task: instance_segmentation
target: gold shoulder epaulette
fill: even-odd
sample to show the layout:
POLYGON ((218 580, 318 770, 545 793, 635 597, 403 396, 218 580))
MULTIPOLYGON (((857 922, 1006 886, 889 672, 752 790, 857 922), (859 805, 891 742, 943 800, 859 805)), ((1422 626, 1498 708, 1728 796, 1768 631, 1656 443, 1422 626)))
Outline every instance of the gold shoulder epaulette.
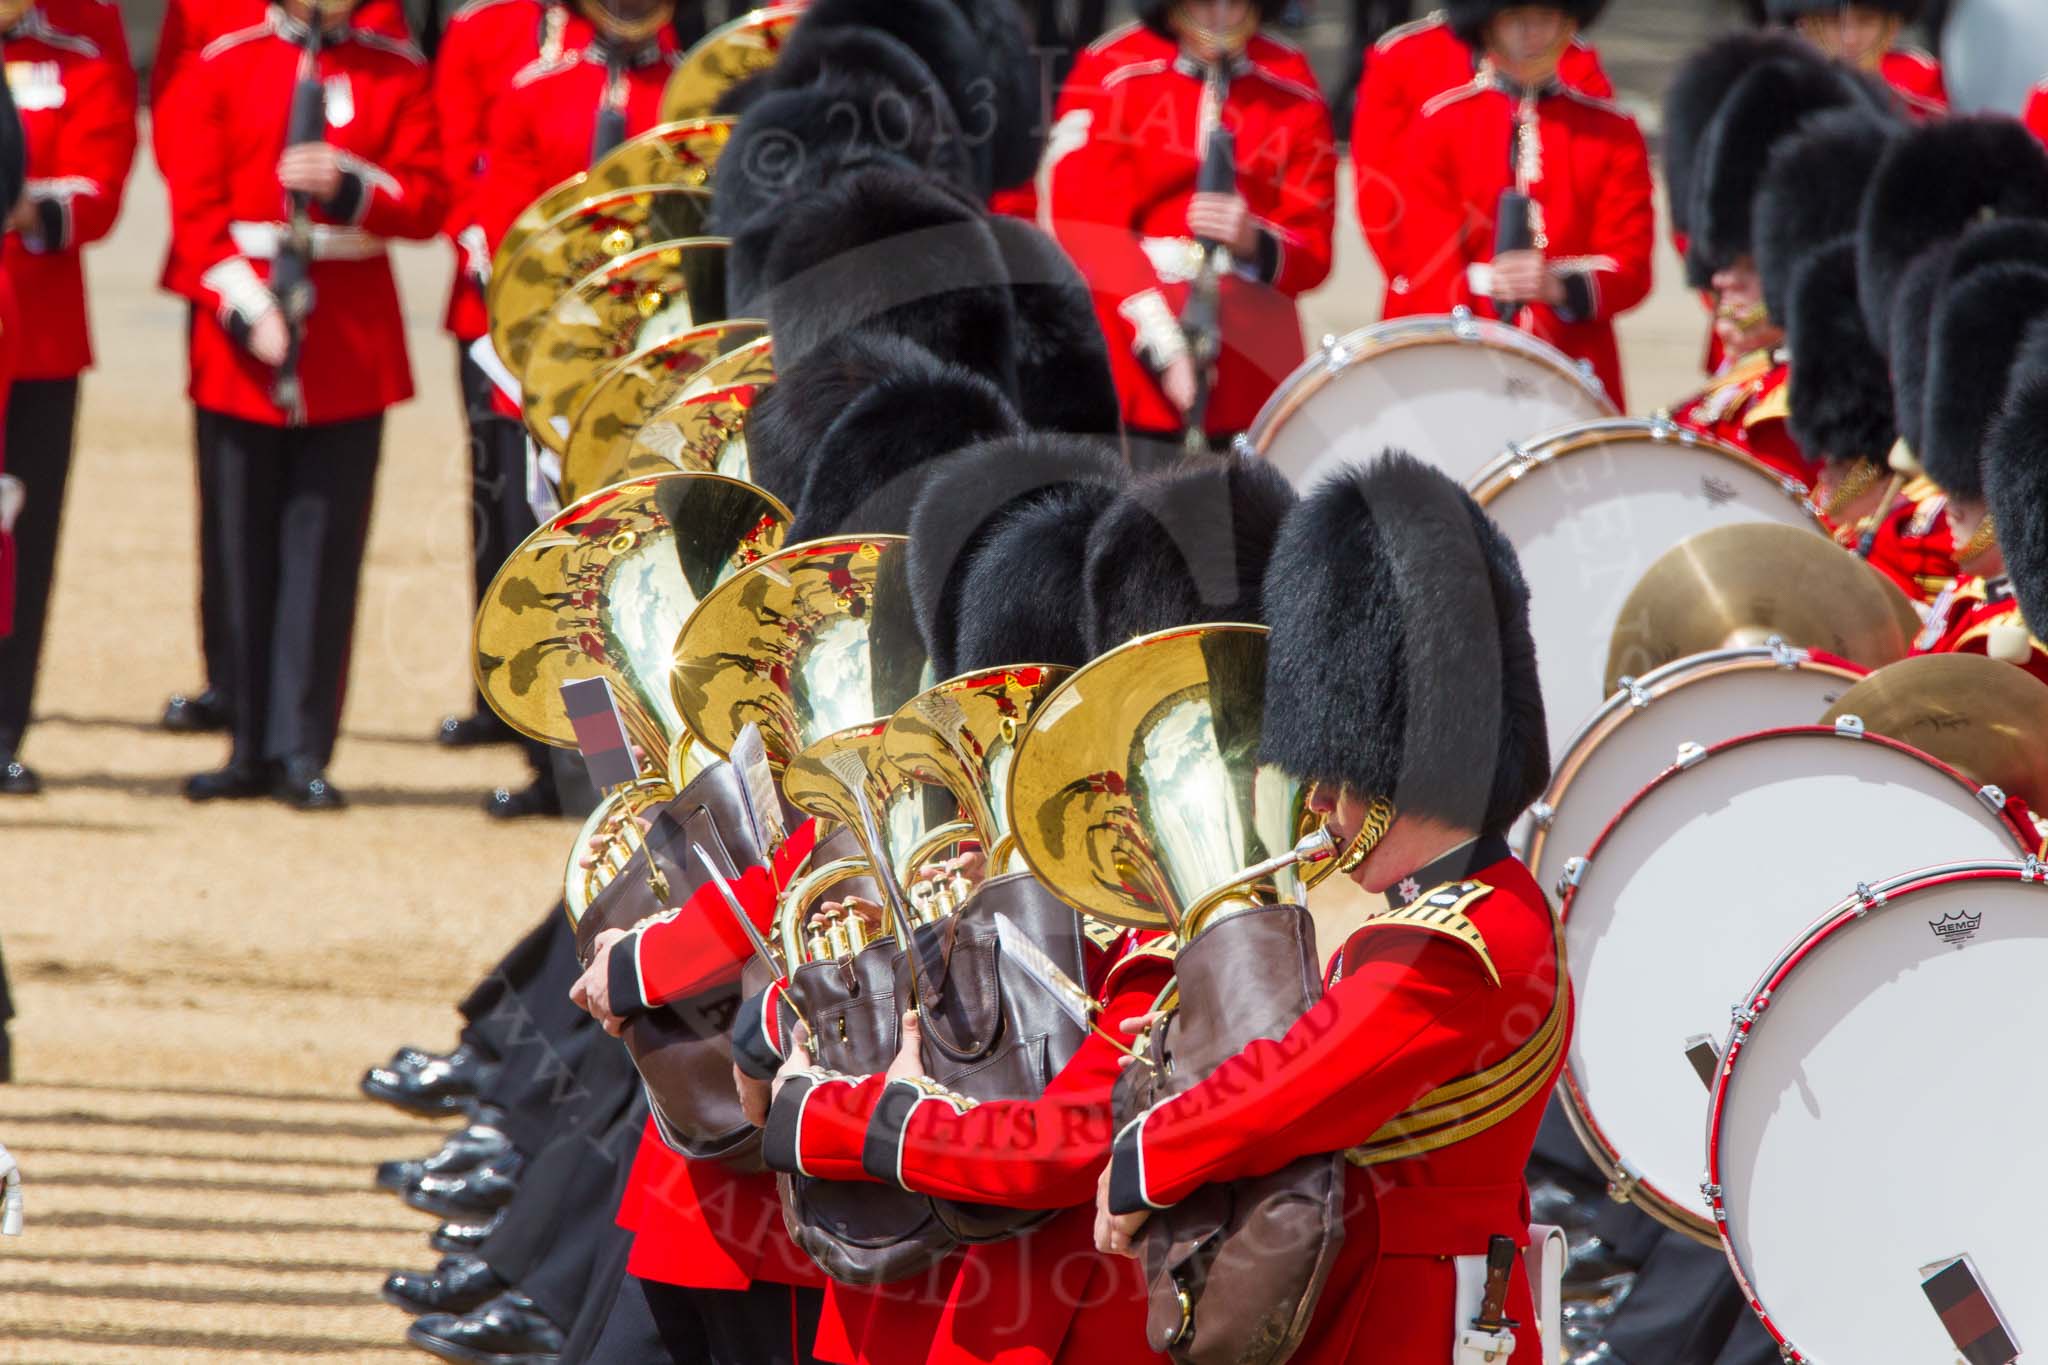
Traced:
POLYGON ((1100 950, 1107 951, 1115 945, 1125 932, 1124 927, 1084 914, 1080 918, 1083 935, 1100 950))
POLYGON ((1742 425, 1745 430, 1766 421, 1789 419, 1790 381, 1778 385, 1749 408, 1742 418, 1742 425))
POLYGON ((1416 929, 1446 937, 1463 945, 1477 955, 1492 984, 1499 985, 1500 977, 1483 936, 1465 912, 1493 891, 1492 887, 1478 881, 1468 880, 1444 885, 1421 896, 1406 906, 1389 908, 1368 917, 1364 929, 1382 926, 1416 929))

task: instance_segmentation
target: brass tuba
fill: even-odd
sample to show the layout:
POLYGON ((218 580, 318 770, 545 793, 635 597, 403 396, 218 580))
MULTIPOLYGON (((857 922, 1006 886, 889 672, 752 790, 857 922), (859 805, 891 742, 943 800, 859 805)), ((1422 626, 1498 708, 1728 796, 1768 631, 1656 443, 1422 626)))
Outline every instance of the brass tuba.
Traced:
POLYGON ((664 122, 710 116, 726 92, 745 79, 773 65, 806 6, 801 2, 777 4, 748 12, 712 31, 690 48, 664 88, 659 115, 664 122))
POLYGON ((706 327, 719 333, 724 349, 707 363, 699 364, 690 333, 635 353, 602 370, 574 420, 563 461, 562 497, 637 475, 674 469, 707 470, 752 482, 744 431, 755 395, 775 379, 772 346, 762 323, 752 320, 731 320, 706 327))

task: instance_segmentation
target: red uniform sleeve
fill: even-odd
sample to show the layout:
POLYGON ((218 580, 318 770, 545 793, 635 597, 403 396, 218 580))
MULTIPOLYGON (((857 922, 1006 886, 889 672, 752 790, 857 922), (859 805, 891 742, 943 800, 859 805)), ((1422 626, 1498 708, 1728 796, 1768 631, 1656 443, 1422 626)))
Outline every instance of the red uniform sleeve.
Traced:
POLYGON ((1380 954, 1359 964, 1279 1040, 1257 1040, 1193 1088, 1132 1120, 1115 1138, 1111 1167, 1111 1204, 1118 1213, 1171 1206, 1204 1184, 1266 1175, 1303 1156, 1339 1151, 1359 1144, 1434 1088, 1473 1069, 1474 1061, 1501 1042, 1498 1018, 1478 1005, 1495 987, 1474 954, 1462 946, 1400 930, 1379 930, 1387 941, 1380 954))
POLYGON ((239 253, 228 232, 232 218, 229 184, 238 169, 230 165, 229 125, 237 116, 233 94, 227 88, 225 65, 201 62, 179 78, 183 133, 180 154, 166 168, 172 215, 172 254, 189 268, 178 281, 195 302, 212 310, 226 327, 232 317, 250 325, 277 304, 250 261, 239 253))
POLYGON ((1571 321, 1608 320, 1640 304, 1651 290, 1655 239, 1654 195, 1646 143, 1634 122, 1628 119, 1616 134, 1604 173, 1600 176, 1590 236, 1595 254, 1580 258, 1553 259, 1552 267, 1585 278, 1590 288, 1589 311, 1571 321))
POLYGON ((1448 313, 1455 307, 1475 304, 1467 282, 1467 265, 1477 258, 1469 244, 1474 233, 1490 223, 1493 206, 1469 203, 1461 187, 1459 169, 1460 144, 1450 134, 1455 125, 1449 117, 1420 119, 1414 126, 1405 182, 1409 194, 1398 225, 1398 256, 1408 287, 1399 311, 1410 314, 1448 313))
POLYGON ((521 212, 551 186, 540 150, 535 120, 543 102, 516 88, 497 101, 494 119, 498 126, 491 156, 476 193, 475 220, 482 227, 489 249, 494 253, 521 212))
MULTIPOLYGON (((445 233, 462 250, 466 232, 477 220, 477 201, 488 144, 487 111, 496 92, 485 88, 487 53, 480 50, 490 35, 489 26, 481 21, 456 22, 445 32, 434 62, 434 97, 449 199, 445 233)), ((468 257, 459 257, 474 275, 478 263, 468 257)))
POLYGON ((1409 89, 1397 48, 1384 51, 1368 49, 1356 93, 1350 143, 1357 214, 1366 243, 1389 278, 1406 271, 1398 256, 1399 228, 1406 208, 1404 149, 1421 102, 1409 89))
POLYGON ((67 107, 59 128, 54 162, 34 168, 25 186, 26 196, 38 205, 44 227, 32 249, 61 250, 86 245, 107 236, 115 224, 137 144, 135 87, 124 44, 117 51, 103 48, 99 59, 73 67, 67 79, 67 107))
MULTIPOLYGON (((1273 216, 1260 222, 1278 246, 1278 260, 1270 284, 1281 293, 1294 297, 1320 286, 1327 278, 1332 267, 1335 226, 1336 152, 1329 111, 1320 100, 1304 100, 1292 109, 1280 127, 1286 153, 1281 160, 1279 205, 1273 216)), ((1259 147, 1239 148, 1255 164, 1260 160, 1259 147)))
POLYGON ((2048 144, 2048 80, 2043 80, 2031 93, 2024 115, 2025 124, 2044 144, 2048 144))
POLYGON ((354 180, 355 192, 344 194, 345 209, 315 210, 318 216, 361 227, 378 238, 424 239, 438 235, 444 226, 448 200, 427 68, 423 63, 399 78, 398 109, 391 142, 377 161, 346 152, 338 153, 343 172, 354 180))
POLYGON ((1611 101, 1614 97, 1613 86, 1599 59, 1597 49, 1582 41, 1575 41, 1567 47, 1559 63, 1559 78, 1567 85, 1595 98, 1611 101))

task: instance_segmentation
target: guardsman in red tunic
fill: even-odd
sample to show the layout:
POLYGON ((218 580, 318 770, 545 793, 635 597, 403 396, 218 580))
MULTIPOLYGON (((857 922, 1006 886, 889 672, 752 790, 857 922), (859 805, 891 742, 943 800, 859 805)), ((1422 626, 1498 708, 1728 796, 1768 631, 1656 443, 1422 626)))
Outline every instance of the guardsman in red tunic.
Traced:
POLYGON ((1414 131, 1408 209, 1399 225, 1406 276, 1389 295, 1387 317, 1448 313, 1459 306, 1513 323, 1590 366, 1618 408, 1627 407, 1613 319, 1642 302, 1651 285, 1655 222, 1647 149, 1635 121, 1618 107, 1573 89, 1558 78, 1558 65, 1580 28, 1602 8, 1599 3, 1512 5, 1475 0, 1454 15, 1456 28, 1487 55, 1471 81, 1428 102, 1414 131), (1498 219, 1505 191, 1524 195, 1528 224, 1509 229, 1518 245, 1494 258, 1503 240, 1498 219))
POLYGON ((413 395, 401 309, 388 255, 389 238, 426 239, 441 231, 446 205, 426 63, 410 43, 351 27, 348 0, 316 8, 297 1, 211 43, 180 81, 179 149, 170 181, 176 247, 193 301, 190 386, 204 455, 218 477, 208 494, 221 500, 234 659, 234 747, 227 767, 188 780, 191 799, 272 795, 302 809, 335 809, 342 799, 325 777, 337 730, 385 409, 413 395), (313 296, 297 339, 270 281, 283 256, 304 249, 313 296), (287 145, 291 107, 301 78, 317 81, 323 96, 325 138, 287 145), (293 227, 294 202, 303 204, 304 231, 293 227))
POLYGON ((133 75, 116 10, 95 0, 11 0, 0 6, 0 39, 6 51, 6 78, 25 138, 28 175, 21 198, 8 216, 0 262, 29 326, 19 331, 5 442, 9 470, 26 490, 26 500, 13 526, 15 585, 12 635, 0 643, 0 794, 31 794, 39 788, 36 775, 18 756, 29 722, 53 577, 65 488, 72 459, 80 375, 92 362, 81 252, 113 229, 136 144, 133 75))
MULTIPOLYGON (((1350 139, 1357 210, 1364 237, 1391 288, 1407 269, 1395 253, 1406 196, 1406 156, 1411 131, 1427 102, 1474 79, 1481 54, 1458 34, 1447 11, 1441 10, 1388 31, 1366 53, 1357 90, 1350 139)), ((1599 99, 1612 99, 1613 89, 1593 46, 1575 34, 1558 63, 1558 81, 1599 99)))
POLYGON ((1202 428, 1214 443, 1244 430, 1279 383, 1306 356, 1295 298, 1326 280, 1333 255, 1335 154, 1329 114, 1302 53, 1256 31, 1264 5, 1243 0, 1183 0, 1146 5, 1143 20, 1111 32, 1085 52, 1069 76, 1049 148, 1050 191, 1042 209, 1050 228, 1087 278, 1109 349, 1128 432, 1177 440, 1198 400, 1198 364, 1181 321, 1200 265, 1199 238, 1228 248, 1229 266, 1220 279, 1220 350, 1202 428), (1209 130, 1219 120, 1235 135, 1235 192, 1197 192, 1209 130))
MULTIPOLYGON (((1345 1153, 1344 1241, 1294 1361, 1301 1365, 1444 1365, 1479 1309, 1460 1294, 1463 1258, 1484 1258, 1494 1235, 1526 1245, 1530 1216, 1523 1170, 1564 1056, 1573 1014, 1558 922, 1544 895, 1502 837, 1548 776, 1548 750, 1520 567, 1505 537, 1449 478, 1397 451, 1318 488, 1286 519, 1267 576, 1288 589, 1265 600, 1272 632, 1261 752, 1265 760, 1318 784, 1316 797, 1362 886, 1391 900, 1337 950, 1325 996, 1280 1040, 1254 1042, 1198 1084, 1124 1124, 1098 1194, 1098 1245, 1123 1252, 1148 1218, 1210 1184, 1260 1177, 1308 1155, 1345 1153), (1453 1130, 1397 1119, 1445 1103, 1450 1088, 1488 1071, 1498 1078, 1494 1099, 1453 1130)), ((1531 1287, 1517 1262, 1507 1296, 1507 1317, 1526 1325, 1498 1345, 1501 1362, 1540 1365, 1531 1287)), ((1206 1293, 1229 1296, 1231 1285, 1211 1279, 1206 1293)))
MULTIPOLYGON (((506 557, 536 525, 526 501, 524 432, 519 424, 498 414, 493 401, 495 386, 469 350, 489 329, 482 288, 490 265, 490 249, 476 215, 476 200, 490 156, 494 111, 516 73, 536 61, 558 57, 570 10, 559 0, 472 0, 454 14, 441 38, 434 62, 434 95, 451 202, 446 233, 454 249, 456 265, 444 325, 457 343, 459 382, 467 428, 471 470, 470 524, 475 588, 479 601, 506 557)), ((467 717, 443 719, 436 738, 452 748, 507 739, 512 734, 477 696, 467 717)), ((532 764, 536 775, 552 773, 544 761, 532 764)))
POLYGON ((1830 58, 1877 75, 1891 87, 1915 118, 1936 118, 1949 110, 1940 61, 1928 51, 1898 42, 1904 27, 1917 18, 1924 7, 1920 0, 1767 0, 1770 17, 1793 27, 1830 58))
POLYGON ((2048 78, 2033 87, 2023 112, 2023 122, 2044 144, 2048 144, 2048 78))

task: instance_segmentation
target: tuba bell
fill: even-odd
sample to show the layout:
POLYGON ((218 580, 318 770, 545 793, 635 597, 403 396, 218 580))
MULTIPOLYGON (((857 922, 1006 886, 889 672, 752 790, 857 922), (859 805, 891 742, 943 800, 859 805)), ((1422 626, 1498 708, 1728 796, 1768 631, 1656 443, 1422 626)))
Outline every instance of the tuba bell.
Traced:
POLYGON ((710 116, 728 90, 749 77, 773 65, 806 6, 802 2, 777 4, 745 13, 707 34, 688 50, 667 83, 660 104, 660 118, 665 122, 710 116))

